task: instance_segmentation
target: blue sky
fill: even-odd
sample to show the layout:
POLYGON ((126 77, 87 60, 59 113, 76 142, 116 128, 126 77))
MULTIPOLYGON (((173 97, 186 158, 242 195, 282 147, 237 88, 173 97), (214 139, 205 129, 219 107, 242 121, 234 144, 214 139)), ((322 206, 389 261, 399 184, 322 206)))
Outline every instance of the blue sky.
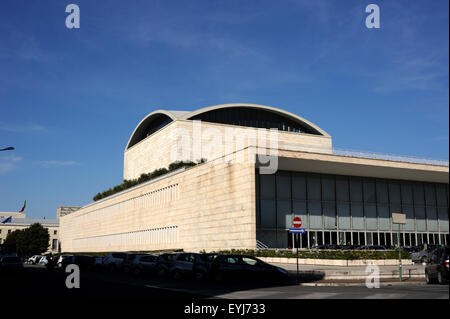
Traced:
POLYGON ((215 104, 241 102, 263 104, 282 108, 297 114, 320 126, 333 136, 334 147, 441 159, 449 158, 449 33, 448 1, 303 0, 268 1, 264 0, 140 1, 36 1, 2 0, 0 4, 0 148, 13 145, 16 151, 0 152, 0 211, 18 211, 26 198, 28 216, 54 218, 59 205, 87 205, 95 194, 122 182, 123 152, 128 138, 139 121, 154 109, 191 110, 215 104), (65 6, 71 3, 79 5, 81 12, 81 29, 65 28, 65 6), (379 4, 381 12, 381 29, 367 29, 365 7, 371 3, 379 4))

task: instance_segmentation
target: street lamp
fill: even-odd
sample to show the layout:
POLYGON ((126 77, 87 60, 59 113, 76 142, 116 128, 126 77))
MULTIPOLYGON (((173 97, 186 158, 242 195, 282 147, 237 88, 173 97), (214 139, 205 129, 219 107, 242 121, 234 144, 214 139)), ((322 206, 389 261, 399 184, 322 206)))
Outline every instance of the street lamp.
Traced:
POLYGON ((12 147, 8 147, 6 148, 0 149, 0 151, 4 151, 13 150, 16 148, 12 147))

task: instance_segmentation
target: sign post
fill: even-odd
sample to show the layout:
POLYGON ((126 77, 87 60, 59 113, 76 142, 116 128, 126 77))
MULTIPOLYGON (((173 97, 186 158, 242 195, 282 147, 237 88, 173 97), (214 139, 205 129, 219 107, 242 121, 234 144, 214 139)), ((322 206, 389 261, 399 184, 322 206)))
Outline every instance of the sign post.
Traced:
POLYGON ((295 238, 295 242, 297 242, 296 247, 296 264, 297 268, 296 279, 297 284, 299 284, 299 266, 298 262, 299 256, 299 250, 298 252, 300 240, 299 234, 305 233, 307 231, 303 228, 299 228, 302 226, 302 220, 299 216, 295 216, 292 221, 292 228, 289 229, 289 233, 296 234, 295 238))
POLYGON ((393 224, 398 224, 398 242, 399 262, 399 277, 400 283, 402 280, 402 268, 401 249, 401 243, 400 239, 401 233, 401 226, 402 224, 406 224, 406 216, 405 214, 393 213, 392 216, 392 220, 393 224))

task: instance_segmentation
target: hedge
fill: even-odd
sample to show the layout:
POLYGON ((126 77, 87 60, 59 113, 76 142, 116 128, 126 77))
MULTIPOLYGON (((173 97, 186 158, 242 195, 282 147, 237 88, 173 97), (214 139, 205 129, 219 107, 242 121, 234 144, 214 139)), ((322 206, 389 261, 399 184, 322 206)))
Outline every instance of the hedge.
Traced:
POLYGON ((96 194, 93 198, 94 202, 120 192, 135 186, 142 183, 146 182, 168 173, 174 171, 183 167, 191 167, 206 162, 206 159, 202 159, 196 162, 188 161, 178 161, 171 163, 167 169, 163 168, 157 169, 150 173, 145 174, 145 173, 141 174, 139 178, 131 180, 124 180, 123 183, 100 193, 100 192, 96 194))
MULTIPOLYGON (((322 259, 354 260, 369 259, 398 259, 399 255, 398 250, 388 250, 384 251, 370 250, 313 250, 303 251, 299 251, 299 258, 322 259)), ((218 251, 215 253, 224 254, 237 254, 248 255, 256 257, 274 257, 295 258, 297 257, 296 253, 291 250, 273 250, 269 249, 255 250, 240 250, 233 249, 218 251)), ((402 259, 410 259, 410 253, 402 250, 401 255, 402 259)))

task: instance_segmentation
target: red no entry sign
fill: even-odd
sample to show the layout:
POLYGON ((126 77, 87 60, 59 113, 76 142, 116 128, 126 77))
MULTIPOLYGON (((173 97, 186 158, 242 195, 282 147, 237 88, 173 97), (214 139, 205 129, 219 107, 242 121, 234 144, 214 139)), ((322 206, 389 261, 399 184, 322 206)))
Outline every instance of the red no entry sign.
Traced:
POLYGON ((293 218, 293 220, 292 224, 294 228, 300 228, 302 225, 302 219, 299 217, 297 216, 293 218))

